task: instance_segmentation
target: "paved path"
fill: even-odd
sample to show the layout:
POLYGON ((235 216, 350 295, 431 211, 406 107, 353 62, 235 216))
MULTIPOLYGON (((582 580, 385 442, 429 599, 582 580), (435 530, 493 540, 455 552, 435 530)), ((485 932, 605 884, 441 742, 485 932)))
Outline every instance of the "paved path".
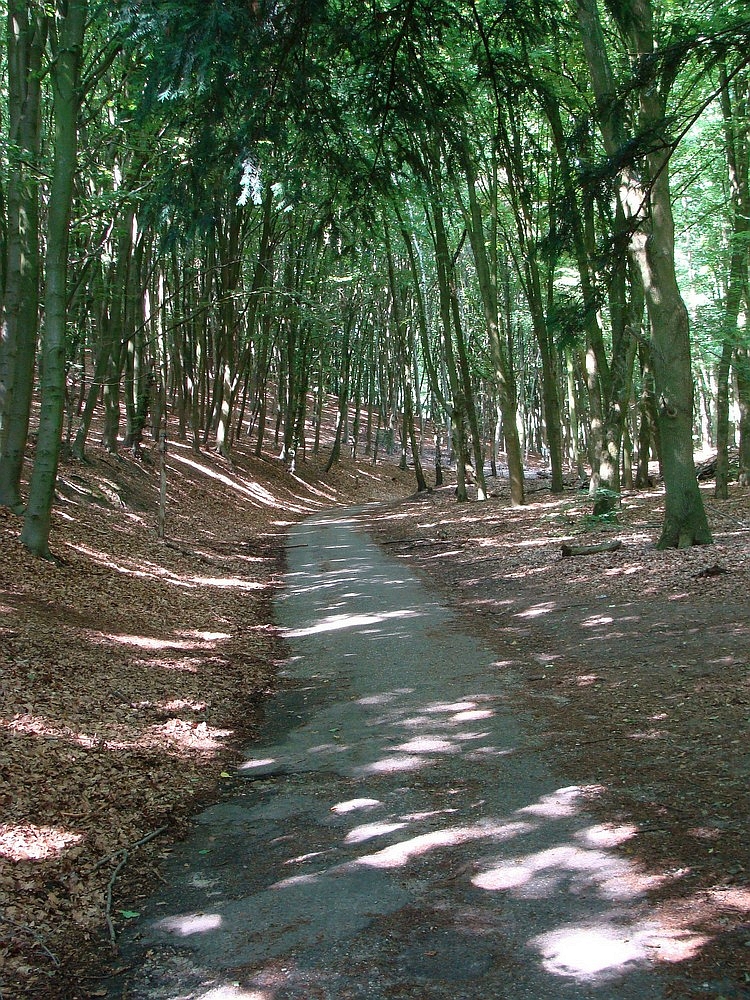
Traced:
POLYGON ((534 750, 533 722, 513 715, 513 682, 502 662, 460 629, 451 614, 399 561, 389 558, 358 529, 355 511, 316 516, 291 532, 287 586, 276 611, 291 648, 288 690, 272 702, 264 742, 253 746, 241 768, 238 794, 199 815, 189 840, 176 848, 165 874, 169 883, 144 910, 137 939, 124 942, 125 958, 136 970, 117 995, 133 1000, 351 1000, 359 998, 550 1000, 651 1000, 662 996, 661 979, 650 963, 661 933, 644 900, 637 873, 612 848, 618 832, 602 828, 582 808, 588 790, 561 786, 534 750))

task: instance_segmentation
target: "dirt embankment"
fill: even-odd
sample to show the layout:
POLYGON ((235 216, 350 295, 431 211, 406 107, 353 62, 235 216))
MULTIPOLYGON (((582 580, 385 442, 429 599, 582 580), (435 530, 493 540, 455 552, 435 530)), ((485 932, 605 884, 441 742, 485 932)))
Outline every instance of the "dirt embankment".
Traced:
POLYGON ((198 805, 215 797, 222 773, 253 734, 264 699, 274 688, 277 662, 284 653, 272 623, 271 601, 282 565, 286 525, 326 506, 407 495, 414 478, 391 465, 344 462, 325 476, 317 459, 298 463, 294 475, 279 459, 252 457, 250 444, 238 443, 231 464, 210 453, 198 454, 175 442, 168 458, 166 538, 157 538, 160 486, 155 453, 140 461, 91 449, 89 463, 67 462, 61 466, 51 545, 58 564, 32 558, 18 542, 20 519, 0 508, 0 805, 0 997, 9 998, 83 998, 95 994, 94 971, 119 968, 112 943, 137 904, 140 887, 159 879, 159 862, 198 805))
POLYGON ((620 849, 638 862, 653 881, 653 905, 670 926, 675 945, 670 959, 670 996, 742 1000, 750 998, 750 842, 747 825, 750 814, 750 491, 734 486, 729 501, 714 500, 707 485, 704 495, 715 544, 682 551, 655 551, 664 507, 662 492, 626 495, 619 517, 612 523, 590 518, 588 498, 572 490, 555 498, 543 483, 532 484, 528 505, 512 511, 502 486, 487 504, 457 505, 449 489, 372 515, 372 532, 396 558, 405 560, 451 601, 473 631, 498 653, 496 668, 516 676, 519 702, 538 719, 538 748, 570 782, 595 787, 594 808, 604 820, 627 832, 620 849), (616 540, 623 544, 613 550, 565 558, 563 546, 578 548, 616 540))
MULTIPOLYGON (((287 524, 326 506, 408 496, 414 489, 413 475, 392 465, 345 462, 325 476, 318 461, 298 462, 295 475, 275 458, 256 459, 241 442, 232 463, 175 444, 169 453, 166 539, 157 539, 159 476, 154 465, 92 451, 92 462, 62 466, 52 543, 59 565, 33 560, 17 542, 19 519, 0 509, 0 677, 3 705, 0 733, 0 979, 3 997, 72 1000, 97 995, 94 974, 120 967, 111 943, 137 906, 140 891, 159 879, 159 863, 198 805, 213 798, 239 747, 251 738, 283 652, 272 623, 270 602, 283 564, 283 537, 287 524)), ((572 491, 556 498, 537 480, 524 509, 512 510, 502 484, 488 503, 457 505, 451 487, 372 514, 372 532, 395 557, 410 561, 465 614, 469 628, 503 651, 496 666, 516 672, 519 700, 539 718, 539 752, 553 756, 557 769, 600 789, 595 806, 607 821, 632 831, 620 847, 656 877, 654 900, 675 928, 674 996, 747 999, 750 979, 748 787, 750 519, 747 490, 735 489, 729 502, 706 499, 716 545, 684 552, 655 552, 663 499, 659 492, 626 497, 618 524, 591 521, 586 498, 572 491), (615 538, 624 543, 615 551, 563 558, 561 543, 595 543, 615 538)))

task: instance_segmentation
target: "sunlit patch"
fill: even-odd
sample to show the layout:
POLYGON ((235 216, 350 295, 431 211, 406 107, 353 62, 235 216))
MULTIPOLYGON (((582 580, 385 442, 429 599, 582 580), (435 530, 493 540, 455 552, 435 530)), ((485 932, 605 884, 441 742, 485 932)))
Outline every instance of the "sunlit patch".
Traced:
POLYGON ((453 703, 439 703, 428 707, 426 711, 433 714, 444 713, 453 713, 471 710, 477 707, 476 701, 460 701, 453 703))
POLYGON ((211 577, 183 576, 173 573, 162 566, 147 562, 137 563, 123 558, 117 561, 109 554, 101 552, 84 545, 75 545, 68 543, 69 548, 86 556, 93 561, 123 575, 141 579, 158 579, 161 583, 188 589, 194 589, 204 587, 213 587, 221 589, 234 589, 242 591, 253 591, 264 589, 266 585, 259 582, 236 577, 211 577))
POLYGON ((257 759, 253 759, 245 761, 236 768, 241 771, 251 770, 263 767, 268 767, 276 763, 277 759, 275 758, 261 758, 257 759))
POLYGON ((581 840, 593 847, 615 847, 631 839, 637 835, 638 831, 637 827, 629 824, 620 825, 602 824, 590 827, 576 834, 576 839, 581 840))
POLYGON ((130 635, 103 634, 102 638, 108 643, 114 643, 133 646, 139 648, 159 650, 193 650, 197 648, 196 642, 192 641, 169 639, 159 639, 151 637, 130 635))
POLYGON ((470 841, 490 839, 498 841, 504 841, 529 831, 532 825, 523 822, 505 823, 487 822, 469 826, 440 830, 420 835, 358 859, 346 867, 357 867, 361 866, 386 869, 402 867, 414 858, 419 857, 437 849, 459 845, 470 841))
POLYGON ((645 947, 652 949, 651 953, 654 960, 667 963, 674 963, 687 961, 697 956, 700 950, 711 940, 709 935, 697 933, 685 928, 667 928, 657 925, 652 931, 645 936, 645 947))
POLYGON ((563 845, 512 859, 505 859, 493 867, 475 876, 471 881, 476 887, 489 891, 513 891, 522 898, 541 898, 560 891, 561 884, 568 881, 571 892, 589 891, 593 887, 600 897, 613 901, 637 898, 649 889, 655 888, 662 880, 657 876, 642 875, 634 867, 618 857, 600 850, 579 848, 574 845, 563 845))
POLYGON ((739 887, 727 887, 719 886, 709 892, 710 898, 721 906, 730 908, 745 912, 750 912, 750 889, 739 887))
POLYGON ((204 722, 198 723, 176 718, 172 718, 157 726, 150 727, 155 734, 162 735, 171 743, 176 744, 193 751, 217 751, 222 745, 221 741, 232 734, 232 730, 222 730, 210 727, 204 722))
POLYGON ((264 990, 246 990, 232 984, 213 988, 207 992, 196 996, 196 1000, 271 1000, 272 995, 264 990))
POLYGON ((367 696, 357 700, 357 704, 362 705, 380 705, 387 704, 399 698, 404 694, 409 694, 413 693, 413 689, 402 689, 397 691, 387 692, 371 696, 367 696))
POLYGON ((411 756, 396 756, 388 757, 364 766, 358 769, 358 773, 365 775, 370 774, 390 774, 414 771, 418 770, 430 762, 428 759, 417 755, 411 756))
POLYGON ((388 847, 376 853, 364 856, 353 863, 357 866, 385 869, 402 867, 414 858, 419 857, 436 849, 458 845, 472 839, 474 835, 474 828, 466 828, 456 827, 455 829, 443 830, 421 835, 400 843, 388 847))
POLYGON ((285 865, 305 863, 318 857, 322 856, 327 852, 321 851, 315 851, 292 858, 291 858, 284 862, 285 865))
POLYGON ((0 855, 14 861, 43 860, 60 855, 66 849, 84 840, 82 835, 52 827, 42 827, 26 823, 17 825, 0 824, 0 855))
POLYGON ((519 813, 526 813, 547 818, 560 818, 572 815, 577 811, 579 802, 585 789, 581 786, 570 786, 559 789, 552 793, 541 797, 538 802, 520 809, 519 813))
POLYGON ((283 635, 287 638, 299 638, 321 633, 378 624, 393 619, 413 618, 419 616, 419 612, 411 610, 398 610, 374 615, 356 615, 346 614, 330 616, 312 626, 301 629, 283 630, 283 635))
POLYGON ((612 616, 593 616, 582 621, 580 626, 586 628, 601 625, 612 624, 614 620, 612 616))
POLYGON ((258 483, 250 482, 242 484, 219 472, 214 469, 210 469, 185 456, 177 454, 172 450, 172 459, 185 465, 230 488, 234 492, 243 494, 254 501, 258 501, 266 506, 275 507, 280 506, 279 500, 258 483))
POLYGON ((602 680, 600 676, 596 674, 586 674, 576 676, 576 684, 580 687, 586 687, 602 680))
POLYGON ((359 810, 365 810, 374 808, 382 804, 379 800, 368 798, 360 798, 338 803, 331 807, 331 812, 342 815, 359 810))
POLYGON ((454 744, 447 740, 441 739, 434 737, 416 737, 408 742, 395 747, 396 750, 408 753, 447 752, 454 750, 454 744))
POLYGON ((157 923, 160 928, 183 937, 206 933, 217 930, 222 926, 223 919, 220 914, 195 913, 165 918, 157 923))
POLYGON ((202 723, 175 718, 169 719, 158 725, 152 726, 134 737, 132 728, 125 726, 111 726, 107 735, 78 732, 40 717, 30 716, 18 716, 6 725, 12 731, 62 740, 87 749, 118 751, 134 749, 156 748, 182 756, 181 750, 193 754, 212 754, 223 745, 222 740, 232 735, 232 730, 219 730, 202 723))
POLYGON ((553 602, 545 602, 533 606, 523 611, 516 613, 514 617, 521 618, 533 618, 542 616, 553 612, 556 608, 556 604, 553 602))
POLYGON ((367 841, 396 831, 405 828, 407 824, 403 822, 393 823, 384 823, 378 823, 364 824, 355 828, 349 832, 345 838, 345 843, 362 843, 367 841))
POLYGON ((493 717, 495 713, 489 709, 476 709, 472 710, 469 710, 458 713, 453 716, 453 721, 472 721, 485 719, 493 717))
POLYGON ((194 576, 183 578, 186 585, 194 585, 202 587, 212 587, 220 589, 234 589, 244 591, 253 591, 265 589, 265 584, 255 581, 248 580, 236 577, 200 577, 194 576))
POLYGON ((269 888, 275 890, 290 888, 297 886, 308 886, 316 884, 321 879, 321 873, 311 873, 308 874, 292 876, 288 878, 280 880, 272 884, 269 888))
POLYGON ((632 931, 627 928, 618 928, 607 926, 592 925, 565 928, 538 936, 532 942, 542 954, 544 967, 550 972, 562 976, 584 980, 595 978, 606 972, 619 972, 635 964, 644 964, 647 960, 647 953, 644 943, 636 937, 631 937, 632 931))
POLYGON ((434 810, 414 813, 403 815, 402 819, 408 822, 419 822, 439 816, 444 815, 456 814, 460 810, 453 808, 445 808, 447 809, 434 810))
MULTIPOLYGON (((157 707, 170 712, 175 712, 187 709, 196 712, 201 712, 207 709, 207 702, 198 702, 186 699, 173 699, 162 703, 157 703, 157 707)), ((148 707, 151 703, 142 702, 138 706, 148 707)))

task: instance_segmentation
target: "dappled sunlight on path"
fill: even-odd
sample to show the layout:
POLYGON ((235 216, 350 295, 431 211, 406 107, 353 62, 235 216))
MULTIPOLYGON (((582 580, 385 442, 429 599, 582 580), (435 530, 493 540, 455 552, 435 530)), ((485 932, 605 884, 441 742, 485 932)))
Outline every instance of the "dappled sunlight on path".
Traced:
POLYGON ((646 872, 623 850, 636 832, 633 827, 594 820, 588 805, 604 791, 600 786, 561 784, 541 757, 531 721, 513 712, 513 674, 457 624, 402 565, 387 559, 356 530, 356 514, 310 520, 293 532, 287 588, 278 610, 290 649, 285 688, 270 707, 265 737, 238 768, 232 794, 202 814, 189 841, 175 852, 168 866, 169 884, 151 903, 127 956, 149 951, 129 998, 186 997, 202 1000, 302 1000, 402 996, 430 1000, 512 996, 514 1000, 607 999, 648 1000, 664 995, 657 964, 689 958, 706 940, 674 911, 649 903, 649 892, 680 875, 646 872))

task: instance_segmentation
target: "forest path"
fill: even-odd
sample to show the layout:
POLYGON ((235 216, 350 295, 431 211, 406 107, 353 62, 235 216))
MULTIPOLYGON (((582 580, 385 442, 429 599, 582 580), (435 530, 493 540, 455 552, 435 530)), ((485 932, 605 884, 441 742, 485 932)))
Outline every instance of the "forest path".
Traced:
POLYGON ((663 996, 661 978, 650 960, 659 946, 659 927, 646 901, 643 881, 625 858, 611 849, 618 832, 599 826, 585 808, 586 788, 562 787, 536 752, 531 720, 514 711, 514 677, 488 648, 462 631, 453 615, 402 563, 386 556, 358 526, 358 512, 353 510, 316 516, 291 530, 286 587, 278 601, 277 616, 290 648, 286 688, 269 706, 266 731, 239 769, 234 793, 198 816, 192 835, 175 849, 165 869, 167 883, 144 909, 135 934, 123 941, 124 960, 134 970, 115 994, 133 1000, 343 1000, 358 998, 570 1000, 646 1000, 663 996))

